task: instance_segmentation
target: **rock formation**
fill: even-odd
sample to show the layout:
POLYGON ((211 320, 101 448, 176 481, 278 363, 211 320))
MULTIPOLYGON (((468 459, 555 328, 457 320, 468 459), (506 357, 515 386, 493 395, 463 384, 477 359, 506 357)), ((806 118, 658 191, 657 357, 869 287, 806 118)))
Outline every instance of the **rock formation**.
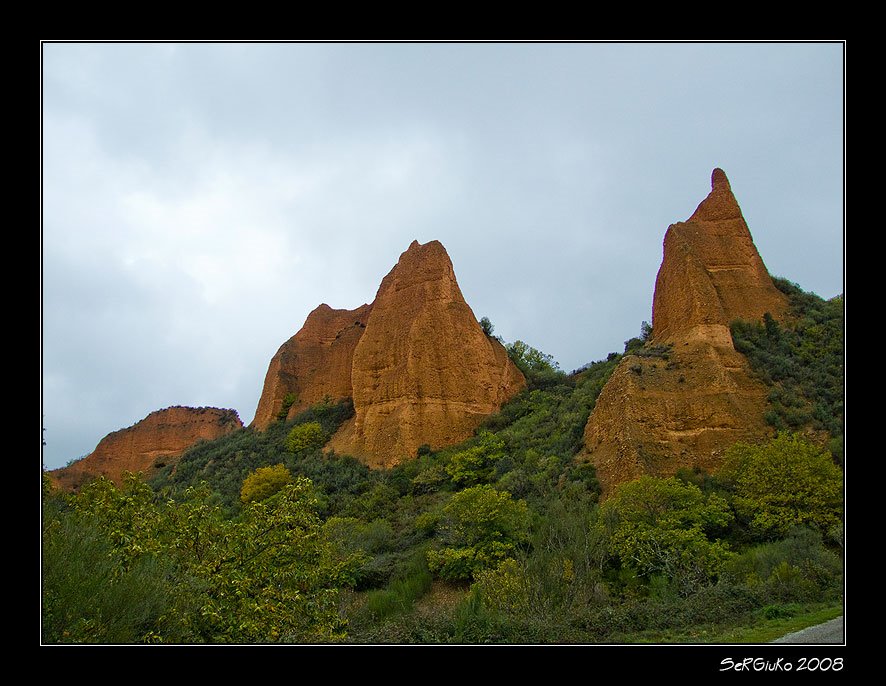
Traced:
POLYGON ((414 455, 422 444, 437 448, 469 438, 482 420, 525 387, 525 380, 498 341, 485 335, 458 287, 451 261, 442 244, 434 241, 421 245, 415 240, 382 282, 373 303, 352 311, 321 307, 311 313, 303 328, 282 347, 270 364, 254 425, 263 429, 278 417, 287 392, 298 396, 291 413, 329 396, 334 399, 352 397, 356 415, 330 440, 328 447, 338 452, 352 454, 372 466, 391 466, 414 455))
POLYGON ((337 451, 351 453, 376 466, 390 466, 415 455, 418 447, 424 444, 437 448, 469 438, 484 418, 498 410, 503 403, 525 387, 525 380, 500 343, 484 333, 458 287, 451 261, 442 244, 434 241, 422 245, 414 241, 379 287, 364 334, 355 348, 352 375, 355 416, 329 444, 337 451))
POLYGON ((652 338, 643 350, 625 356, 601 393, 585 428, 583 457, 593 462, 605 494, 615 486, 645 474, 668 477, 683 467, 698 467, 710 472, 718 468, 723 452, 736 441, 761 439, 770 433, 764 419, 767 388, 754 378, 744 357, 734 349, 728 324, 737 319, 760 321, 766 312, 778 319, 787 314, 787 298, 776 289, 758 253, 724 171, 714 169, 711 192, 687 221, 670 226, 664 239, 663 258, 655 285, 652 338))
POLYGON ((176 463, 184 452, 200 440, 212 440, 227 434, 243 426, 235 409, 195 408, 177 406, 153 412, 133 426, 110 433, 102 439, 92 453, 66 467, 48 473, 53 482, 64 490, 76 490, 87 481, 101 475, 119 484, 125 471, 140 473, 149 478, 157 469, 176 463))
POLYGON ((295 335, 282 345, 272 359, 268 369, 253 424, 257 429, 264 430, 281 416, 285 404, 289 405, 286 416, 291 418, 304 409, 328 397, 335 401, 352 397, 351 373, 354 350, 366 327, 372 305, 364 305, 354 310, 335 310, 324 303, 309 314, 302 328, 295 335))

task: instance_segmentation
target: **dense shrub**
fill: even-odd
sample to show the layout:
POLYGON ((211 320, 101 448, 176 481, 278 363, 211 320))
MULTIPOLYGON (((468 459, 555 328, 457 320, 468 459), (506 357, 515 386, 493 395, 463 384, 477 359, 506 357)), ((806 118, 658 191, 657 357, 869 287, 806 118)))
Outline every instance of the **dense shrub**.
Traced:
POLYGON ((286 485, 292 483, 292 475, 282 463, 272 466, 259 468, 246 477, 241 488, 241 502, 246 503, 263 500, 278 492, 286 485))
MULTIPOLYGON (((780 323, 767 314, 762 323, 737 321, 730 325, 735 348, 747 357, 753 369, 767 383, 773 385, 766 419, 774 428, 795 430, 805 427, 826 431, 836 440, 843 436, 844 368, 844 312, 842 296, 826 301, 814 294, 804 292, 795 284, 783 279, 775 279, 776 286, 789 297, 790 315, 786 321, 780 323)), ((842 445, 839 439, 833 446, 842 445)))
POLYGON ((490 486, 484 485, 466 489, 454 495, 442 510, 442 516, 438 529, 442 546, 428 552, 428 562, 430 569, 444 579, 453 580, 468 580, 479 570, 492 567, 513 554, 517 546, 528 539, 529 527, 529 510, 523 500, 513 500, 510 493, 496 490, 490 486))
POLYGON ((313 421, 294 426, 287 435, 285 442, 286 449, 291 453, 300 453, 318 449, 323 446, 327 438, 319 422, 313 421))
POLYGON ((768 443, 760 445, 739 443, 728 449, 720 476, 734 492, 733 500, 738 514, 761 539, 770 539, 784 536, 794 527, 800 525, 811 526, 826 534, 842 522, 842 501, 843 481, 841 469, 836 465, 827 451, 796 435, 783 433, 768 443))

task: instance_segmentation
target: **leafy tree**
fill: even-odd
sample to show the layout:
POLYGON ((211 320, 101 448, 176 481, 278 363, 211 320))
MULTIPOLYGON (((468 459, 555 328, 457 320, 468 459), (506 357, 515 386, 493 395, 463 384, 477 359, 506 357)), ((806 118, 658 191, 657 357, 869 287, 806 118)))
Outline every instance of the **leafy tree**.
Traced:
POLYGON ((771 539, 784 536, 794 527, 800 525, 812 526, 825 534, 842 523, 842 471, 834 463, 830 453, 795 434, 783 433, 768 443, 761 445, 738 443, 727 451, 721 476, 734 491, 734 504, 739 517, 749 522, 752 529, 762 538, 771 539))
MULTIPOLYGON (((337 610, 338 589, 353 582, 359 558, 338 550, 325 535, 316 512, 317 500, 312 483, 299 477, 268 499, 247 503, 238 519, 225 519, 206 488, 188 488, 183 502, 157 500, 149 488, 131 476, 120 490, 104 479, 92 483, 71 500, 72 512, 92 528, 110 563, 107 576, 112 584, 131 589, 135 580, 142 584, 157 609, 138 619, 138 632, 128 634, 133 641, 238 643, 332 641, 343 638, 345 625, 337 610), (146 581, 145 573, 154 572, 146 581)), ((84 630, 103 621, 83 605, 79 617, 64 616, 64 625, 55 632, 63 636, 73 628, 85 641, 97 634, 84 630)), ((44 576, 57 579, 64 561, 54 554, 44 576)), ((43 614, 54 621, 60 617, 59 606, 50 595, 43 614)), ((144 599, 137 601, 150 609, 144 599)))
POLYGON ((287 393, 284 397, 282 403, 281 408, 277 415, 277 420, 285 420, 288 415, 290 409, 297 400, 297 396, 293 393, 287 393))
POLYGON ((246 503, 263 500, 275 494, 288 484, 292 483, 293 479, 292 475, 283 463, 272 466, 259 468, 249 474, 244 481, 241 490, 241 502, 246 503))
POLYGON ((299 424, 292 428, 285 440, 285 446, 288 451, 292 453, 299 453, 318 449, 324 445, 327 439, 325 432, 319 422, 308 422, 303 424, 299 424))
POLYGON ((445 579, 470 579, 474 573, 481 569, 492 567, 513 554, 518 545, 528 540, 529 530, 529 509, 523 500, 513 500, 510 493, 497 490, 487 484, 466 489, 455 494, 442 510, 442 516, 438 526, 443 545, 440 549, 428 551, 428 562, 430 570, 445 579))
POLYGON ((612 497, 601 506, 601 523, 608 531, 611 551, 620 561, 623 567, 631 569, 648 581, 655 575, 663 575, 684 596, 716 577, 729 555, 728 547, 716 540, 712 541, 707 537, 726 527, 733 517, 727 503, 720 495, 712 494, 706 498, 697 487, 674 478, 664 479, 645 476, 621 485, 612 497))
POLYGON ((446 468, 447 472, 455 483, 464 486, 468 486, 489 481, 493 475, 496 463, 504 456, 505 443, 502 439, 487 431, 481 431, 475 445, 454 454, 446 468))
POLYGON ((167 563, 152 554, 142 554, 125 566, 104 531, 91 517, 80 515, 60 494, 48 494, 44 501, 42 548, 42 638, 45 643, 94 643, 113 644, 137 642, 158 626, 169 607, 174 591, 167 563))
POLYGON ((510 357, 518 367, 525 373, 542 373, 559 371, 559 365, 552 356, 530 346, 521 340, 518 340, 505 346, 510 357))
POLYGON ((484 317, 480 319, 479 323, 485 335, 492 337, 494 330, 494 326, 491 322, 489 318, 484 316, 484 317))

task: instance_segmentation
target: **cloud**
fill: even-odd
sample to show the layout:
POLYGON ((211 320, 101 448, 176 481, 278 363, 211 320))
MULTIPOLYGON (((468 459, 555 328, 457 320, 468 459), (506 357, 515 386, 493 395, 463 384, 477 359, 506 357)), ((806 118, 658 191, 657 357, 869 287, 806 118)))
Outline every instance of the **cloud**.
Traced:
POLYGON ((350 309, 373 299, 380 282, 412 240, 440 240, 450 253, 464 295, 478 317, 489 316, 506 340, 523 339, 571 369, 619 349, 651 315, 652 292, 667 224, 687 218, 708 192, 711 168, 725 168, 768 268, 828 297, 842 291, 842 45, 836 44, 233 44, 47 43, 43 49, 43 408, 49 467, 90 451, 102 436, 171 404, 231 406, 251 421, 269 359, 319 302, 350 309))

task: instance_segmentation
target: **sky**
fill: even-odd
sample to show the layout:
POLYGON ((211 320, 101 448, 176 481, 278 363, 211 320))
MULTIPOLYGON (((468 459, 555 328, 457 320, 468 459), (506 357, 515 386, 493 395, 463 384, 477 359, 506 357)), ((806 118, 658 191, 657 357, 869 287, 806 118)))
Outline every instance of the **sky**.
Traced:
POLYGON ((236 408, 245 425, 252 421, 270 359, 319 303, 351 309, 373 300, 379 284, 414 239, 444 243, 462 291, 477 318, 488 317, 505 343, 519 339, 553 356, 565 372, 620 351, 651 317, 652 299, 667 226, 687 219, 709 192, 712 169, 724 168, 768 271, 828 299, 844 291, 845 113, 845 44, 839 42, 665 43, 107 43, 47 42, 42 44, 41 420, 44 467, 52 470, 91 452, 105 434, 130 426, 155 410, 175 405, 236 408))

